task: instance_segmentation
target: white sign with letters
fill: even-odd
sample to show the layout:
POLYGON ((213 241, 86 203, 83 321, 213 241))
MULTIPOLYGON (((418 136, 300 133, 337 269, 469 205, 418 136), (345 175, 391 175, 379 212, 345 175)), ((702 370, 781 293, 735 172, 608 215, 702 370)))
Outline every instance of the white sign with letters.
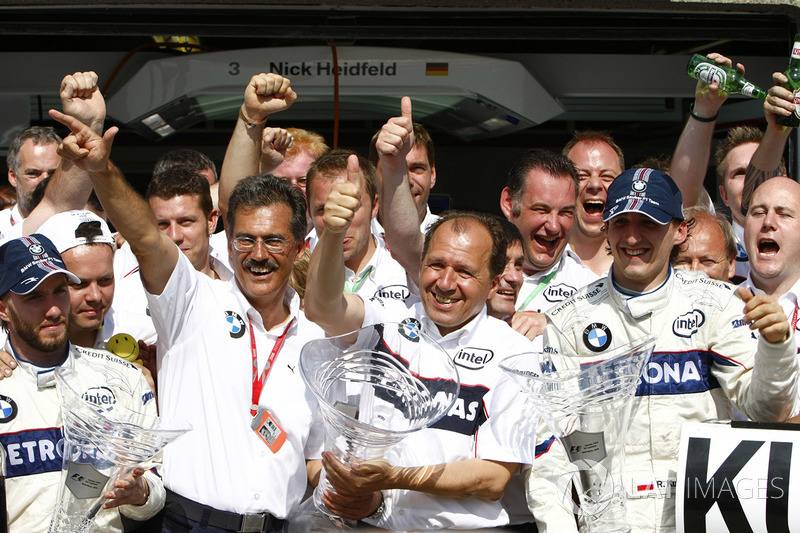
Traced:
POLYGON ((732 428, 729 424, 688 423, 683 426, 681 438, 676 500, 676 520, 678 533, 728 532, 733 533, 800 532, 800 431, 753 428, 732 428))

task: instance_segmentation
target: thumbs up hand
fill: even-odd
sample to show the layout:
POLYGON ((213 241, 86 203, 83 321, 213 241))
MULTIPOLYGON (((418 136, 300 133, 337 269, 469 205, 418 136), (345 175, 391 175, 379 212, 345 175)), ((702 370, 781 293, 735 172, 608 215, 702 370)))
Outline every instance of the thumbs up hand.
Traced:
POLYGON ((347 180, 334 185, 328 197, 324 207, 323 219, 325 226, 325 230, 338 234, 344 234, 349 227, 355 214, 361 208, 361 175, 358 156, 352 153, 347 160, 347 180))

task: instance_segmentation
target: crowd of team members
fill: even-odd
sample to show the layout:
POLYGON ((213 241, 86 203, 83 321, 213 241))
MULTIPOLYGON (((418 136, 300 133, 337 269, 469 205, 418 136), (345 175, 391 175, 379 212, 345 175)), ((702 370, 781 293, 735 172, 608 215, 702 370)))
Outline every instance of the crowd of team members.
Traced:
MULTIPOLYGON (((98 368, 85 383, 96 387, 111 374, 127 373, 139 389, 156 391, 160 415, 189 422, 193 430, 166 448, 162 457, 117 482, 97 519, 103 531, 122 531, 131 518, 147 529, 165 531, 281 531, 324 469, 333 488, 322 500, 338 516, 391 530, 510 528, 522 531, 577 531, 576 518, 556 482, 566 469, 564 452, 543 423, 518 406, 520 395, 497 364, 511 354, 547 350, 579 365, 651 334, 657 338, 649 372, 637 388, 627 452, 628 519, 635 531, 675 531, 674 494, 640 487, 674 487, 681 424, 742 415, 756 420, 783 421, 797 414, 797 317, 800 270, 800 185, 786 176, 780 158, 790 131, 775 124, 775 117, 793 112, 792 96, 778 72, 765 104, 766 131, 735 127, 716 148, 720 198, 730 210, 733 225, 715 211, 703 184, 711 153, 714 120, 728 95, 702 83, 669 167, 625 169, 624 154, 608 134, 579 131, 560 154, 530 149, 515 162, 499 200, 503 217, 457 210, 434 216, 426 204, 437 177, 432 138, 413 118, 410 98, 373 138, 368 159, 346 150, 329 150, 319 134, 272 126, 297 97, 287 77, 261 73, 250 79, 219 177, 210 159, 190 149, 167 154, 158 162, 143 200, 111 162, 115 128, 104 131, 105 105, 93 72, 66 75, 60 87, 63 110, 50 115, 72 131, 63 141, 49 128, 29 128, 8 149, 9 182, 16 190, 16 204, 0 215, 0 315, 6 336, 0 385, 0 440, 6 457, 10 532, 46 531, 61 477, 61 458, 43 451, 59 448, 61 417, 52 377, 55 367, 98 368), (385 459, 344 464, 325 451, 319 408, 297 371, 300 349, 307 341, 379 323, 404 323, 399 333, 420 330, 447 350, 459 366, 461 389, 452 409, 441 421, 396 445, 385 459), (109 339, 122 332, 139 341, 141 366, 103 358, 109 339), (257 432, 265 412, 279 438, 268 444, 257 432), (689 312, 703 317, 687 332, 674 325, 689 312), (677 383, 657 368, 680 368, 677 383), (106 216, 120 234, 111 234, 106 216)), ((155 409, 153 395, 143 394, 141 409, 155 409)), ((730 65, 728 58, 711 53, 711 59, 730 65)))

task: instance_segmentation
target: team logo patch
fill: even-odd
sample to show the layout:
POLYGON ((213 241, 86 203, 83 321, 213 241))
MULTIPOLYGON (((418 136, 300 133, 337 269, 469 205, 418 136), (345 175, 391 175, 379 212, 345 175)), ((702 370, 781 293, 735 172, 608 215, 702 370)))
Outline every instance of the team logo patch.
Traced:
POLYGON ((693 309, 693 310, 677 317, 673 323, 672 328, 674 335, 681 337, 688 338, 695 334, 705 321, 705 316, 699 309, 693 309))
POLYGON ((637 180, 632 183, 632 190, 637 193, 640 193, 645 191, 647 187, 647 183, 645 181, 637 180))
POLYGON ((414 342, 418 342, 420 337, 420 330, 419 332, 420 325, 419 321, 413 318, 406 318, 399 324, 398 329, 399 333, 404 337, 414 342))
POLYGON ((612 339, 612 335, 609 329, 605 324, 599 323, 592 323, 583 330, 583 341, 586 347, 595 352, 600 352, 606 349, 610 344, 612 339))
POLYGON ((554 303, 560 302, 570 297, 576 292, 576 288, 563 283, 561 283, 547 288, 544 292, 544 296, 547 301, 554 303))
POLYGON ((28 251, 33 255, 40 255, 44 252, 44 248, 39 244, 33 244, 29 246, 28 251))
POLYGON ((17 416, 18 410, 17 406, 13 399, 9 397, 4 395, 0 395, 0 423, 6 423, 11 421, 17 416))
POLYGON ((232 338, 236 339, 241 338, 244 334, 246 330, 245 323, 242 317, 238 314, 232 311, 226 311, 225 313, 227 322, 229 326, 229 334, 232 338))
POLYGON ((116 403, 116 398, 113 392, 109 387, 103 386, 98 386, 87 389, 82 395, 82 399, 94 405, 104 411, 111 411, 116 403))
POLYGON ((482 369, 487 363, 493 359, 494 355, 493 351, 488 349, 469 347, 465 347, 460 350, 453 359, 455 364, 462 367, 475 370, 482 369))

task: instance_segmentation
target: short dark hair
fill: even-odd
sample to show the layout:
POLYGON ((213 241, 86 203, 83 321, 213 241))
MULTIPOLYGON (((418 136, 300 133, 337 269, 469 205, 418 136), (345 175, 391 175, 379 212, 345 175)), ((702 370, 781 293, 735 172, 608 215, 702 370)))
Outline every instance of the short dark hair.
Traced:
POLYGON ((177 196, 197 195, 201 209, 206 217, 210 216, 213 209, 213 204, 210 193, 210 187, 206 178, 194 170, 184 167, 176 166, 154 175, 148 185, 145 196, 146 201, 153 197, 167 200, 177 196))
POLYGON ((619 146, 614 140, 610 133, 605 131, 591 130, 575 131, 573 136, 563 149, 562 154, 567 157, 570 151, 580 142, 584 142, 596 144, 606 144, 614 150, 618 159, 619 168, 623 171, 626 169, 623 152, 619 146))
POLYGON ((53 143, 61 143, 62 139, 55 131, 52 127, 34 126, 26 129, 18 133, 12 141, 9 147, 6 159, 7 166, 17 174, 19 171, 19 154, 21 147, 27 139, 31 139, 34 145, 45 145, 53 143))
POLYGON ((505 269, 508 240, 502 226, 495 216, 477 212, 452 210, 444 212, 439 219, 430 226, 426 233, 423 248, 423 258, 427 255, 430 243, 436 231, 447 222, 453 222, 453 230, 457 233, 465 233, 471 224, 477 224, 485 228, 489 233, 492 240, 492 249, 488 261, 488 268, 492 278, 502 274, 505 269))
POLYGON ((302 192, 297 188, 293 187, 288 181, 269 174, 249 176, 237 183, 230 196, 227 215, 227 230, 229 239, 233 238, 233 233, 236 213, 241 210, 250 210, 279 204, 283 204, 290 208, 292 215, 290 221, 290 230, 295 241, 302 243, 305 238, 307 228, 306 215, 306 202, 302 192))
POLYGON ((522 243, 522 236, 519 229, 504 216, 496 215, 495 217, 498 222, 502 228, 505 234, 508 246, 516 242, 522 243))
POLYGON ((532 149, 527 151, 518 159, 510 170, 506 186, 509 190, 512 203, 512 216, 519 216, 521 212, 521 198, 525 185, 525 181, 530 171, 537 169, 557 178, 571 178, 574 184, 575 198, 578 196, 579 179, 576 167, 566 156, 545 150, 537 149, 532 149))
POLYGON ((196 150, 187 148, 169 151, 156 161, 153 172, 154 175, 158 174, 176 167, 183 167, 198 172, 208 169, 212 170, 214 177, 214 182, 218 181, 218 177, 215 163, 206 155, 196 150))
POLYGON ((374 202, 377 194, 377 185, 376 187, 377 174, 375 166, 365 158, 350 150, 339 149, 328 152, 321 156, 313 162, 306 175, 307 182, 306 187, 307 202, 310 202, 310 196, 313 183, 318 179, 324 179, 333 174, 338 174, 347 170, 347 163, 348 159, 351 154, 356 154, 359 162, 359 167, 363 177, 362 184, 369 195, 371 201, 374 202))
MULTIPOLYGON (((413 122, 415 141, 414 147, 421 147, 425 150, 430 166, 435 168, 435 155, 433 139, 427 129, 421 123, 413 122)), ((368 157, 371 163, 377 167, 379 156, 376 145, 380 130, 373 135, 370 144, 368 157)))

